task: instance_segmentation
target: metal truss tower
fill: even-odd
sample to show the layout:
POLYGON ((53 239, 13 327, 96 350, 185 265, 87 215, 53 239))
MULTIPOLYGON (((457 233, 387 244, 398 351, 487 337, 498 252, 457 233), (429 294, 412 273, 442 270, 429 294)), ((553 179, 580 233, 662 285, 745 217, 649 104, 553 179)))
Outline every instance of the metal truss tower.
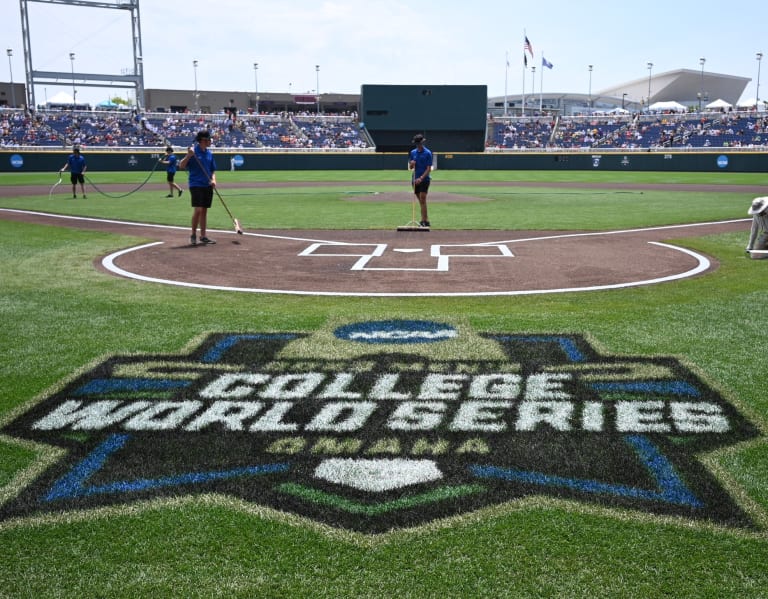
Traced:
POLYGON ((144 99, 143 66, 139 5, 139 0, 119 0, 107 1, 85 0, 20 0, 20 4, 26 81, 27 107, 36 108, 35 95, 35 85, 63 86, 68 84, 63 82, 77 79, 81 87, 101 87, 127 89, 134 89, 138 109, 143 109, 144 99), (131 74, 83 73, 61 71, 39 71, 34 68, 32 56, 32 46, 28 7, 31 2, 49 4, 106 9, 126 10, 131 12, 133 70, 131 74))

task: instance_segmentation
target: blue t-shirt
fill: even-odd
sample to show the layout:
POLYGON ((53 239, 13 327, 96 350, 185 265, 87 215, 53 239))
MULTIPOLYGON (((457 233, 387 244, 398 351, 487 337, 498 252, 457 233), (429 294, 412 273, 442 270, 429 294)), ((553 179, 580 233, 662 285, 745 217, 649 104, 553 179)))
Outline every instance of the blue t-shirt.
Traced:
MULTIPOLYGON (((409 154, 410 160, 415 161, 414 178, 418 178, 422 176, 428 168, 433 165, 433 156, 431 151, 425 146, 424 146, 421 152, 416 148, 412 149, 409 154)), ((425 180, 431 180, 431 176, 427 175, 425 180)))
POLYGON ((167 173, 172 174, 177 172, 177 161, 178 163, 177 157, 173 154, 167 155, 167 173))
POLYGON ((67 161, 69 166, 69 169, 72 174, 83 174, 86 164, 85 158, 81 155, 72 153, 69 157, 67 161))
POLYGON ((210 187, 210 179, 216 169, 214 158, 211 150, 202 150, 198 143, 194 147, 194 157, 187 161, 186 166, 188 173, 188 182, 190 187, 210 187), (201 170, 201 164, 204 169, 206 170, 201 170))

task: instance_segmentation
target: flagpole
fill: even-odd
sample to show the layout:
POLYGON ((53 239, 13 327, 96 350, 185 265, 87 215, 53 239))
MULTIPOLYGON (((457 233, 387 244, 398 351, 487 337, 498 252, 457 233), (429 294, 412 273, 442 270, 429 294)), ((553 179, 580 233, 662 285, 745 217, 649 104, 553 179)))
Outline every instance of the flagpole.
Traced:
MULTIPOLYGON (((523 84, 522 103, 521 116, 525 116, 526 97, 525 90, 525 83, 526 73, 528 65, 526 52, 530 54, 533 61, 534 55, 533 48, 528 38, 526 30, 524 28, 524 39, 523 58, 524 56, 523 84)), ((532 94, 535 99, 535 65, 532 68, 532 94)))
POLYGON ((551 69, 553 68, 553 64, 546 60, 542 52, 541 66, 540 85, 540 103, 539 108, 540 112, 543 112, 543 76, 544 68, 551 69))
POLYGON ((525 82, 527 71, 527 60, 524 53, 524 67, 522 81, 522 101, 521 116, 525 116, 525 106, 526 102, 525 87, 525 82))
POLYGON ((542 52, 542 63, 540 75, 540 95, 539 112, 542 113, 543 111, 543 80, 544 66, 543 62, 544 60, 544 56, 542 52))

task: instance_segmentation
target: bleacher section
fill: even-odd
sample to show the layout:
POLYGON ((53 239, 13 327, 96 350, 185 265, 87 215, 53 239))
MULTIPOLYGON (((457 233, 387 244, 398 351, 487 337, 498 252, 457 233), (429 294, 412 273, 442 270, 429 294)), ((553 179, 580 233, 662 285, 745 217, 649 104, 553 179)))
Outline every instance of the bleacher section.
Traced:
MULTIPOLYGON (((39 111, 30 116, 19 110, 0 109, 0 147, 43 147, 66 148, 78 143, 84 147, 137 147, 162 148, 169 144, 177 148, 188 147, 197 131, 204 128, 211 131, 214 147, 259 150, 299 149, 304 150, 372 150, 369 139, 354 116, 332 116, 282 113, 257 115, 199 114, 108 112, 39 111)), ((619 150, 725 148, 768 148, 768 114, 752 112, 722 113, 607 115, 568 117, 496 117, 488 122, 486 148, 492 151, 519 151, 609 149, 619 150)))
POLYGON ((140 114, 121 112, 103 112, 40 111, 31 117, 18 110, 1 110, 0 115, 0 147, 41 146, 66 147, 77 144, 87 147, 163 147, 168 144, 178 147, 187 147, 199 129, 210 129, 214 148, 272 148, 363 149, 369 146, 355 119, 343 116, 245 115, 233 119, 228 114, 210 115, 169 114, 165 113, 140 114))
POLYGON ((648 115, 601 115, 590 117, 562 117, 554 121, 548 119, 524 118, 498 118, 489 122, 488 148, 497 150, 558 149, 673 149, 720 148, 768 148, 768 116, 751 113, 704 113, 648 115))

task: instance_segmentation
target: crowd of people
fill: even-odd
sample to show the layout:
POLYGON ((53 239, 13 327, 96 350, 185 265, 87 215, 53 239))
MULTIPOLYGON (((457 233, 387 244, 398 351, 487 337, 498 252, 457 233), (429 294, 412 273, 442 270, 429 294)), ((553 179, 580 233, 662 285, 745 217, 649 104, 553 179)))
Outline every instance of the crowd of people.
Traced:
POLYGON ((244 148, 276 147, 280 148, 359 149, 369 148, 369 141, 361 131, 354 116, 295 115, 290 113, 270 114, 197 114, 118 112, 106 112, 39 111, 30 114, 20 110, 0 109, 0 147, 44 146, 61 147, 76 145, 84 147, 162 147, 168 144, 187 146, 197 131, 203 128, 211 132, 212 144, 217 147, 244 148))
MULTIPOLYGON (((320 115, 309 113, 241 114, 200 114, 115 112, 38 111, 33 113, 0 108, 0 147, 47 146, 57 148, 75 145, 86 147, 163 147, 169 144, 187 146, 197 131, 203 128, 211 132, 212 146, 221 148, 330 149, 372 149, 372 142, 362 129, 356 115, 320 115)), ((768 148, 768 116, 758 113, 718 113, 606 115, 565 117, 548 116, 489 118, 487 148, 498 150, 577 149, 584 148, 641 149, 650 148, 768 148)))
POLYGON ((513 118, 490 121, 488 147, 499 149, 545 149, 604 148, 627 149, 690 149, 699 147, 736 148, 768 148, 768 116, 751 113, 731 113, 637 115, 600 115, 592 117, 543 117, 513 118))

